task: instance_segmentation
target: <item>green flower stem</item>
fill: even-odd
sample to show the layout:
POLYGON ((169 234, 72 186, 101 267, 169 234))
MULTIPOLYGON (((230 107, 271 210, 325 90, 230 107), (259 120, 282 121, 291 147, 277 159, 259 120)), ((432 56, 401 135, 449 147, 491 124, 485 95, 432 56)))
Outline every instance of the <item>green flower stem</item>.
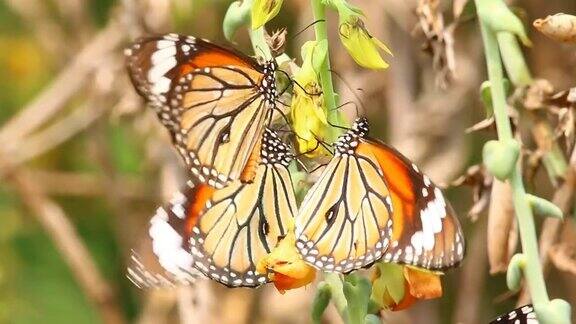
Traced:
MULTIPOLYGON (((505 69, 512 83, 517 87, 521 87, 528 86, 534 82, 523 54, 518 40, 515 35, 509 32, 499 32, 497 35, 498 43, 505 69)), ((552 183, 556 185, 559 179, 564 177, 568 166, 565 158, 558 144, 555 141, 549 140, 553 143, 549 151, 545 152, 543 158, 543 165, 547 172, 552 183)), ((539 125, 534 125, 534 127, 540 127, 540 135, 546 135, 551 139, 553 135, 553 131, 547 123, 539 125)))
MULTIPOLYGON (((524 185, 522 181, 520 166, 518 164, 510 176, 510 181, 513 191, 513 200, 518 222, 523 251, 526 258, 526 265, 524 273, 534 304, 548 304, 549 300, 538 255, 538 247, 536 239, 536 233, 532 211, 526 196, 524 185)), ((489 79, 491 85, 493 106, 499 139, 504 140, 509 140, 513 139, 513 135, 507 113, 505 90, 503 83, 503 71, 496 33, 488 27, 484 20, 484 17, 480 16, 480 25, 485 51, 489 79)), ((481 8, 484 3, 482 0, 475 0, 477 8, 481 8)))
POLYGON ((261 27, 253 31, 251 28, 248 29, 250 38, 253 48, 255 54, 262 57, 266 60, 271 60, 273 57, 269 48, 266 42, 264 31, 264 27, 261 27))
POLYGON ((512 83, 517 86, 526 86, 532 83, 533 81, 531 74, 526 63, 518 41, 515 35, 509 32, 498 32, 497 38, 504 66, 512 83))
POLYGON ((343 281, 340 275, 333 273, 324 273, 324 281, 330 286, 331 292, 332 301, 341 317, 345 322, 348 317, 347 312, 347 308, 348 304, 345 296, 343 290, 343 281))
MULTIPOLYGON (((327 53, 325 60, 318 71, 323 92, 326 109, 327 118, 329 122, 334 125, 342 125, 342 119, 340 118, 340 114, 337 108, 336 94, 335 94, 331 72, 329 53, 327 53)), ((316 41, 327 40, 328 42, 326 16, 326 8, 321 0, 311 0, 314 18, 315 21, 324 20, 324 22, 316 23, 314 26, 316 41)), ((327 140, 334 140, 340 133, 339 129, 331 126, 331 138, 327 140)))

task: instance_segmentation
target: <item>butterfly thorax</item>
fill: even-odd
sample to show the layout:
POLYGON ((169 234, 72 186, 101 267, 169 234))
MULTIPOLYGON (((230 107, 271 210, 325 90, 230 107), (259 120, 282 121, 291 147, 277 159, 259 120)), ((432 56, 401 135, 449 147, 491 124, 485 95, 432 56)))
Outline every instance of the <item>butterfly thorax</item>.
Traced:
POLYGON ((259 87, 259 89, 263 95, 267 103, 270 108, 274 108, 277 95, 275 73, 277 69, 277 64, 274 59, 263 63, 263 77, 259 87))
POLYGON ((261 163, 273 165, 278 163, 287 167, 292 159, 292 154, 289 150, 288 146, 283 143, 279 138, 277 134, 269 129, 266 129, 263 136, 261 150, 261 163))
POLYGON ((367 135, 369 130, 368 125, 366 118, 362 117, 357 119, 356 119, 351 128, 339 137, 337 141, 333 145, 335 149, 335 156, 341 156, 352 155, 359 143, 359 139, 363 138, 367 135))

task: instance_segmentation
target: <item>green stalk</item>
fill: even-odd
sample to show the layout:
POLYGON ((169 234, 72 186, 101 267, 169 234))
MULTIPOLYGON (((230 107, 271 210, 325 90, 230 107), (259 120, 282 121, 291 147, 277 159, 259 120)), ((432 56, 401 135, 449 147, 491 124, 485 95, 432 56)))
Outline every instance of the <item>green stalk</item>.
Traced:
MULTIPOLYGON (((326 110, 327 118, 330 124, 335 125, 342 125, 342 119, 340 118, 340 114, 337 108, 336 94, 335 94, 331 72, 330 63, 330 57, 328 52, 325 59, 318 72, 322 88, 326 110)), ((326 8, 321 0, 311 0, 311 5, 313 10, 314 20, 315 21, 323 20, 323 22, 319 22, 314 25, 315 35, 316 41, 327 40, 328 42, 326 16, 326 8)), ((331 135, 329 140, 334 140, 340 133, 339 129, 331 126, 331 135)))
POLYGON ((521 87, 530 85, 533 81, 532 77, 525 60, 518 41, 515 35, 509 32, 499 32, 497 35, 498 44, 500 49, 503 62, 511 82, 515 85, 521 87))
POLYGON ((339 314, 343 321, 347 323, 348 321, 347 307, 348 305, 346 298, 343 292, 343 284, 341 276, 335 273, 324 273, 324 280, 330 287, 332 294, 331 298, 339 314))
MULTIPOLYGON (((509 180, 513 191, 513 201, 518 222, 523 253, 526 257, 526 265, 524 272, 528 287, 535 305, 540 304, 547 304, 549 300, 538 255, 538 248, 535 228, 532 210, 527 200, 524 185, 522 181, 520 165, 517 164, 511 175, 509 180)), ((499 140, 513 140, 513 135, 507 113, 506 99, 503 81, 503 71, 499 48, 495 32, 490 29, 480 16, 480 25, 485 51, 489 79, 492 92, 492 101, 499 140)), ((482 0, 475 1, 477 7, 481 7, 483 4, 482 0)))
POLYGON ((253 31, 251 28, 248 28, 249 32, 249 36, 251 41, 254 52, 257 56, 261 56, 266 60, 271 60, 273 57, 269 48, 266 42, 264 31, 264 27, 261 27, 253 31))
MULTIPOLYGON (((531 85, 534 80, 527 65, 518 40, 515 35, 509 32, 497 32, 498 43, 505 69, 512 83, 517 87, 523 87, 531 85)), ((568 166, 565 158, 557 142, 552 139, 553 135, 553 131, 548 124, 538 125, 534 124, 533 127, 542 127, 540 135, 545 135, 552 145, 550 149, 544 153, 543 160, 543 164, 553 185, 558 185, 558 179, 564 177, 568 166)), ((533 119, 532 122, 538 122, 533 119)))

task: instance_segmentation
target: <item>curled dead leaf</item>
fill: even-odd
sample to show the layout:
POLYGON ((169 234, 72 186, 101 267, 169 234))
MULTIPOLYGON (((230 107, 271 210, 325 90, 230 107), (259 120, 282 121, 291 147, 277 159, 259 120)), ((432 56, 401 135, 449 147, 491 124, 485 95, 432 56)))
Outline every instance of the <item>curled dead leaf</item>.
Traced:
POLYGON ((444 23, 444 17, 439 8, 439 0, 419 0, 416 10, 416 14, 418 18, 417 30, 422 32, 425 38, 422 48, 424 51, 432 56, 433 67, 436 72, 436 84, 442 88, 444 88, 453 80, 456 66, 454 50, 454 31, 458 24, 455 22, 446 27, 444 23))
POLYGON ((506 272, 510 259, 517 244, 517 237, 515 227, 514 209, 512 199, 512 191, 509 183, 495 180, 492 185, 491 197, 488 216, 487 249, 491 274, 506 272))
POLYGON ((576 43, 576 16, 562 13, 557 14, 548 16, 543 19, 539 19, 535 20, 533 24, 535 28, 541 32, 548 37, 556 41, 567 43, 576 43))
POLYGON ((571 106, 576 108, 576 87, 574 87, 569 89, 560 91, 551 96, 548 100, 547 103, 558 107, 567 107, 571 106))
POLYGON ((544 108, 548 105, 545 104, 554 92, 554 88, 552 84, 547 80, 543 79, 536 79, 526 90, 523 105, 526 109, 535 110, 544 108))
POLYGON ((569 245, 564 243, 560 243, 552 247, 549 252, 550 259, 557 269, 562 271, 566 271, 576 275, 576 251, 573 247, 569 245))
POLYGON ((464 185, 472 187, 473 199, 473 204, 468 212, 468 216, 474 221, 476 221, 481 213, 487 209, 490 199, 490 189, 492 185, 493 177, 489 175, 485 168, 482 164, 478 164, 469 167, 464 174, 451 183, 452 186, 462 186, 464 185))
POLYGON ((494 115, 490 117, 485 119, 477 123, 470 127, 466 128, 465 132, 468 134, 471 133, 483 130, 495 130, 495 122, 494 115))
POLYGON ((276 57, 284 53, 285 49, 287 32, 286 28, 282 28, 275 31, 270 34, 266 33, 265 36, 266 42, 270 49, 274 57, 276 57))

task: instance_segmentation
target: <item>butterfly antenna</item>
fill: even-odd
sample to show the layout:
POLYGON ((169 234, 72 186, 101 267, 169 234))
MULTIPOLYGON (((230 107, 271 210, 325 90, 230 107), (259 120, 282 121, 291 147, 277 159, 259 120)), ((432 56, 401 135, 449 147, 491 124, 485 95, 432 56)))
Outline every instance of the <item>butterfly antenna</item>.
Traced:
POLYGON ((352 101, 348 101, 330 110, 330 111, 334 111, 338 110, 347 105, 354 105, 356 112, 357 116, 361 116, 359 115, 358 104, 356 102, 352 101))
POLYGON ((330 154, 334 155, 334 153, 332 150, 331 146, 313 132, 311 132, 313 136, 314 136, 317 141, 318 144, 323 146, 330 154))
MULTIPOLYGON (((360 104, 361 107, 364 112, 366 111, 364 104, 360 97, 357 93, 351 86, 337 71, 330 69, 328 70, 335 75, 349 90, 360 104)), ((356 106, 356 117, 360 116, 358 109, 358 106, 356 106)))
POLYGON ((287 78, 290 81, 288 86, 284 88, 280 94, 278 96, 282 95, 286 90, 295 84, 296 85, 305 93, 308 95, 312 96, 316 96, 322 94, 322 92, 316 93, 311 93, 307 92, 305 88, 298 83, 298 82, 291 78, 289 74, 287 72, 280 69, 277 70, 277 71, 284 74, 287 78))
POLYGON ((321 168, 326 166, 327 164, 324 163, 320 164, 314 168, 310 170, 308 168, 300 159, 296 158, 295 161, 303 168, 306 173, 311 174, 315 172, 321 168))
POLYGON ((323 19, 319 19, 311 23, 295 34, 289 39, 293 40, 309 28, 313 26, 318 23, 325 22, 327 21, 323 19))
POLYGON ((316 144, 317 145, 313 146, 315 147, 304 152, 298 153, 300 154, 295 155, 295 157, 299 157, 313 152, 318 149, 319 145, 320 147, 320 143, 318 140, 316 144))
POLYGON ((284 112, 277 107, 274 107, 274 111, 278 112, 282 117, 284 121, 287 125, 290 125, 288 117, 284 114, 284 112))

